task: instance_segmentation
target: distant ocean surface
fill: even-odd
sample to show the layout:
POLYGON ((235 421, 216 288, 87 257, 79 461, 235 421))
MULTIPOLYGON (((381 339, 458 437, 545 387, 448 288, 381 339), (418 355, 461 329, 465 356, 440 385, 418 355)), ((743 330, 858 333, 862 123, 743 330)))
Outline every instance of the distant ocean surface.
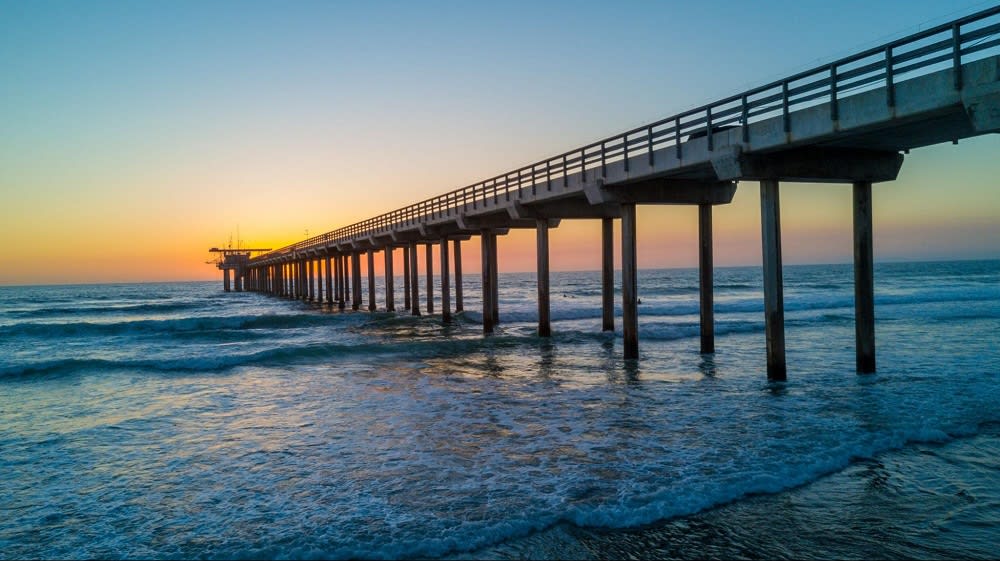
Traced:
POLYGON ((639 273, 640 362, 623 362, 620 333, 601 333, 600 273, 554 273, 552 279, 553 338, 537 338, 534 274, 500 275, 500 326, 494 336, 481 335, 478 275, 465 275, 466 311, 446 326, 437 315, 327 311, 315 305, 249 293, 223 293, 220 282, 0 288, 0 558, 440 558, 766 557, 771 558, 996 558, 1000 541, 1000 261, 876 264, 877 375, 855 374, 852 267, 843 265, 784 268, 789 382, 771 385, 766 381, 760 269, 723 267, 716 271, 716 354, 698 354, 697 270, 644 270, 639 273))

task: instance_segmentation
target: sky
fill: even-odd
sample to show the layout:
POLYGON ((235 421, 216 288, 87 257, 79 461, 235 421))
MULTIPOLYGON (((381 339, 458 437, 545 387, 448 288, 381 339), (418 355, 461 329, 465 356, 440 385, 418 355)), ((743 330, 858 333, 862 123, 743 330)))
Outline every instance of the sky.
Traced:
MULTIPOLYGON (((206 249, 240 239, 245 246, 275 248, 485 179, 564 151, 987 7, 991 2, 965 0, 839 1, 482 2, 0 1, 0 237, 0 285, 220 279, 206 249)), ((910 151, 897 181, 874 186, 875 261, 1000 258, 999 136, 987 136, 910 151)), ((781 193, 784 263, 850 262, 851 257, 851 186, 783 184, 781 193)), ((697 210, 692 207, 639 207, 639 268, 697 266, 697 210)), ((715 208, 716 265, 760 265, 759 189, 754 182, 742 182, 732 204, 715 208)), ((550 234, 553 270, 598 269, 600 222, 565 221, 550 234)), ((534 270, 534 232, 521 230, 499 239, 500 271, 534 270)), ((465 270, 478 270, 478 242, 463 248, 465 270)))

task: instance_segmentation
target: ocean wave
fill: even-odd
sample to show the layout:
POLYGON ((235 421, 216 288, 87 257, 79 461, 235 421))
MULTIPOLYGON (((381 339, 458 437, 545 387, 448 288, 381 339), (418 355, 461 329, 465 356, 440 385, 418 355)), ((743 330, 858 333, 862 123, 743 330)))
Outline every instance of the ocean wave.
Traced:
POLYGON ((174 302, 152 303, 100 306, 90 305, 38 308, 29 308, 8 310, 0 313, 8 317, 25 319, 66 316, 122 314, 144 314, 173 312, 204 308, 204 302, 174 302))
POLYGON ((113 360, 92 358, 77 358, 57 359, 24 364, 0 367, 0 377, 9 377, 43 375, 69 373, 93 370, 124 370, 133 369, 157 372, 218 372, 241 366, 255 365, 270 366, 285 364, 308 358, 327 358, 332 355, 364 351, 363 346, 326 345, 316 344, 291 347, 281 347, 246 353, 222 353, 185 358, 113 360))
POLYGON ((131 369, 164 373, 179 372, 218 372, 244 366, 278 367, 336 360, 378 355, 380 361, 394 355, 404 356, 407 360, 463 356, 479 350, 513 347, 521 344, 530 338, 499 334, 488 338, 416 339, 409 338, 374 340, 368 342, 340 343, 315 342, 299 344, 288 344, 254 351, 234 352, 221 347, 215 354, 202 353, 198 356, 162 358, 135 358, 119 360, 96 358, 63 358, 0 366, 0 378, 69 373, 91 370, 126 370, 131 369))
POLYGON ((290 329, 334 324, 341 315, 305 313, 304 314, 270 315, 210 316, 160 320, 136 320, 106 323, 84 322, 44 323, 20 323, 0 327, 0 337, 38 337, 43 338, 62 337, 101 336, 144 333, 149 334, 161 333, 210 332, 222 330, 290 329))

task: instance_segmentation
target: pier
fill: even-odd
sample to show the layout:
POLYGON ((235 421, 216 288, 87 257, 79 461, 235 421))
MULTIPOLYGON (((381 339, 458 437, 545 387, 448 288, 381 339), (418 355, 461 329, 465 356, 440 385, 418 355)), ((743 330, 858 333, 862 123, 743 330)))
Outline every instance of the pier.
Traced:
POLYGON ((994 7, 565 152, 449 192, 250 258, 236 268, 239 286, 255 291, 360 311, 367 295, 367 311, 396 310, 392 252, 403 251, 403 309, 414 315, 440 313, 444 321, 463 309, 461 244, 478 237, 481 249, 483 333, 492 333, 499 322, 497 240, 514 228, 536 231, 538 335, 552 334, 549 307, 549 231, 565 220, 601 220, 602 329, 614 330, 613 222, 618 221, 621 229, 621 325, 624 359, 639 359, 638 290, 636 211, 638 205, 688 205, 698 208, 701 353, 715 352, 713 301, 713 207, 730 203, 739 184, 757 182, 760 200, 767 376, 769 380, 786 380, 780 201, 781 182, 852 184, 857 372, 866 374, 876 370, 873 259, 872 185, 896 179, 908 150, 1000 131, 1000 7, 994 7), (440 252, 440 311, 433 309, 433 251, 440 252), (375 294, 374 269, 378 252, 385 260, 385 295, 375 294), (426 305, 421 308, 419 266, 423 251, 426 305), (367 294, 362 294, 362 260, 367 271, 367 294))

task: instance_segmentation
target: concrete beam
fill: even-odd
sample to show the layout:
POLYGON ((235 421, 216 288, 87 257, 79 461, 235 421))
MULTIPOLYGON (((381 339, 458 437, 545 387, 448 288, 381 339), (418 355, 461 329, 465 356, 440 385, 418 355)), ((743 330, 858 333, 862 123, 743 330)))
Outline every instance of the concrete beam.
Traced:
POLYGON ((971 123, 977 133, 1000 132, 1000 83, 995 82, 981 87, 966 88, 962 94, 962 102, 971 123))
POLYGON ((582 199, 561 199, 557 201, 547 201, 540 203, 529 203, 513 202, 507 208, 510 218, 516 220, 536 220, 540 218, 553 219, 589 219, 620 218, 621 214, 620 204, 614 203, 605 203, 593 205, 582 199))
POLYGON ((729 180, 718 182, 708 182, 693 180, 665 178, 655 178, 650 180, 616 184, 605 184, 600 181, 584 186, 584 193, 588 203, 592 205, 613 204, 686 204, 697 205, 706 204, 713 205, 730 203, 735 193, 736 184, 729 180))
POLYGON ((904 155, 898 152, 816 147, 803 148, 763 154, 755 153, 744 153, 738 145, 714 152, 711 163, 720 180, 767 180, 830 183, 850 183, 858 181, 878 182, 895 180, 903 163, 904 155))
MULTIPOLYGON (((456 218, 457 225, 463 230, 472 231, 480 231, 486 229, 490 230, 499 235, 504 235, 508 233, 511 228, 535 228, 535 220, 513 220, 506 212, 503 214, 497 214, 485 216, 479 216, 473 217, 465 215, 461 215, 456 218)), ((559 225, 557 220, 554 226, 550 221, 550 227, 555 227, 559 225)))

